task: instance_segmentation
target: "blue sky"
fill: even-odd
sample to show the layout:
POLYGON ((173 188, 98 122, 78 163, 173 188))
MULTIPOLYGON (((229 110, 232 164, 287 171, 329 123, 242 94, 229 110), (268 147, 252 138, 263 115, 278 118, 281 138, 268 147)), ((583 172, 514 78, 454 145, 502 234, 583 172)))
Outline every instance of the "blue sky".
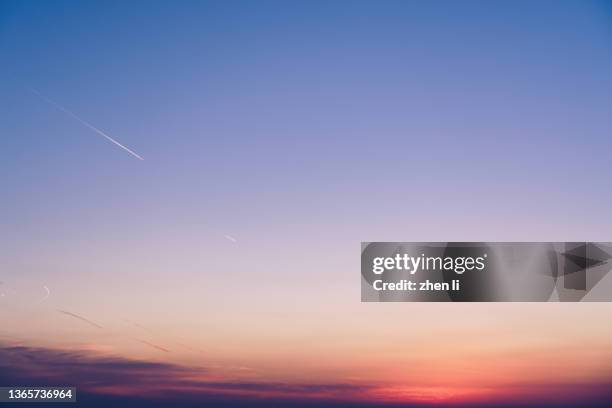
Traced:
MULTIPOLYGON (((321 195, 333 200, 348 194, 356 207, 362 193, 392 194, 407 181, 425 191, 442 188, 477 189, 516 196, 519 190, 561 198, 570 184, 576 194, 604 204, 608 195, 601 197, 610 132, 611 56, 610 8, 599 2, 521 2, 486 4, 474 2, 353 2, 263 3, 235 2, 153 3, 9 2, 3 6, 1 23, 3 134, 3 161, 11 174, 21 174, 36 183, 30 161, 35 161, 37 172, 63 181, 44 183, 63 193, 76 186, 89 193, 92 177, 122 179, 107 193, 131 191, 143 199, 158 201, 176 188, 191 198, 217 196, 217 203, 250 197, 257 191, 269 206, 280 197, 321 195), (75 122, 26 91, 31 86, 147 157, 146 169, 75 122)), ((10 176, 9 185, 17 191, 33 184, 10 176)), ((37 191, 26 191, 27 197, 37 197, 37 191)), ((362 210, 377 211, 374 204, 362 210)), ((49 198, 44 186, 40 193, 49 198)))
MULTIPOLYGON (((454 184, 464 188, 474 184, 539 191, 546 186, 557 194, 569 184, 596 200, 605 178, 605 153, 610 146, 611 36, 609 8, 599 2, 516 2, 485 5, 475 2, 356 2, 304 3, 194 2, 141 4, 118 2, 103 4, 83 2, 10 2, 2 8, 3 87, 5 161, 12 171, 28 171, 24 159, 34 160, 47 177, 71 173, 74 181, 107 172, 131 185, 142 185, 142 177, 155 173, 158 185, 185 183, 181 190, 193 189, 195 175, 208 194, 250 196, 254 189, 274 199, 299 185, 304 194, 344 192, 352 196, 370 192, 374 182, 387 194, 407 180, 425 190, 454 184), (27 93, 27 87, 35 88, 148 158, 146 174, 125 172, 137 164, 74 121, 27 93)), ((150 190, 138 196, 149 199, 167 192, 150 190)))
POLYGON ((607 173, 611 140, 612 53, 610 5, 604 2, 333 2, 131 2, 3 2, 0 15, 1 89, 0 95, 4 197, 1 206, 9 243, 26 253, 37 237, 61 241, 71 230, 78 241, 87 229, 103 236, 126 236, 144 242, 155 233, 230 235, 271 238, 291 234, 307 241, 324 229, 331 245, 353 245, 362 240, 387 239, 606 239, 612 220, 608 207, 611 197, 607 173), (141 163, 29 91, 32 87, 139 153, 147 160, 141 163))

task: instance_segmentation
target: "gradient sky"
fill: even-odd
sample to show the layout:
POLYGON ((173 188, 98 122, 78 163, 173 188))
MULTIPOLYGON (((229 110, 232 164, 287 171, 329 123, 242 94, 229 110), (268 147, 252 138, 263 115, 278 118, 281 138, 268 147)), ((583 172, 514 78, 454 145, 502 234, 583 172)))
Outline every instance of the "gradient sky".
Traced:
POLYGON ((229 381, 377 385, 369 397, 416 401, 524 397, 583 387, 612 382, 612 304, 360 304, 358 247, 361 241, 610 241, 612 191, 609 166, 612 149, 612 4, 602 1, 477 2, 373 1, 84 2, 0 1, 0 294, 0 345, 69 351, 206 368, 208 376, 229 381), (32 88, 145 157, 141 162, 36 95, 32 88), (56 310, 84 316, 101 329, 56 310))

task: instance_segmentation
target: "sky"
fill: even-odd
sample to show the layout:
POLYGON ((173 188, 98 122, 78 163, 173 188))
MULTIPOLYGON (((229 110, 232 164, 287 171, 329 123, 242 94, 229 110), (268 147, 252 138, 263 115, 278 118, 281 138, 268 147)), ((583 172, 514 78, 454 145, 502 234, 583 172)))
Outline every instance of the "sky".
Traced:
POLYGON ((609 161, 612 145, 612 4, 608 1, 429 1, 259 1, 104 1, 0 1, 0 353, 18 381, 48 381, 50 371, 100 398, 133 395, 135 390, 178 389, 186 377, 193 381, 194 399, 224 397, 408 403, 568 402, 602 401, 612 381, 611 304, 361 304, 358 248, 361 241, 611 241, 609 161), (113 376, 132 371, 150 374, 150 383, 116 382, 113 376), (142 161, 105 137, 103 133, 141 157, 142 161))

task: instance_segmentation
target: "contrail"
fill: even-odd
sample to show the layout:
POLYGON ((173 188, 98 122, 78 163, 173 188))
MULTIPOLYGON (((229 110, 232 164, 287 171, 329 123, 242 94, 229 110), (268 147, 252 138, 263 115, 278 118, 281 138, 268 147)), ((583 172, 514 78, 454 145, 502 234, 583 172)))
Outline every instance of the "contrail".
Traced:
POLYGON ((152 330, 137 323, 133 321, 126 319, 121 319, 125 322, 141 329, 149 332, 153 332, 152 330))
MULTIPOLYGON (((151 329, 133 321, 126 319, 122 319, 123 321, 136 327, 142 330, 154 335, 158 335, 158 332, 155 331, 151 329)), ((172 342, 180 346, 195 352, 204 353, 203 351, 189 346, 173 338, 168 340, 166 336, 167 341, 172 341, 172 342)), ((142 340, 138 339, 133 339, 140 342, 142 342, 142 340)), ((155 346, 152 343, 150 345, 155 346)), ((167 351, 170 352, 170 350, 167 351)))
POLYGON ((169 350, 162 347, 146 341, 144 340, 136 339, 140 342, 144 344, 154 348, 161 351, 168 353, 170 352, 169 350))
POLYGON ((72 317, 82 321, 91 325, 99 329, 103 329, 103 327, 85 318, 70 312, 62 310, 56 310, 61 313, 72 317))
POLYGON ((237 243, 237 240, 231 236, 229 235, 224 235, 225 238, 232 242, 237 243))
POLYGON ((129 153, 140 160, 145 160, 141 156, 136 153, 113 138, 94 126, 82 119, 74 113, 53 101, 43 95, 39 92, 32 88, 29 88, 30 91, 51 105, 55 107, 73 118, 78 121, 83 125, 100 135, 129 153))
MULTIPOLYGON (((122 319, 123 321, 136 327, 142 330, 154 335, 158 335, 158 332, 155 331, 151 329, 133 321, 126 319, 122 319)), ((179 341, 174 339, 170 339, 169 341, 171 341, 176 344, 180 346, 195 352, 204 353, 203 351, 189 346, 179 341)), ((143 341, 139 339, 138 339, 133 339, 141 342, 143 341)), ((154 346, 152 343, 148 345, 154 346)), ((166 338, 168 341, 167 337, 166 338)), ((169 349, 168 352, 170 351, 169 349)))

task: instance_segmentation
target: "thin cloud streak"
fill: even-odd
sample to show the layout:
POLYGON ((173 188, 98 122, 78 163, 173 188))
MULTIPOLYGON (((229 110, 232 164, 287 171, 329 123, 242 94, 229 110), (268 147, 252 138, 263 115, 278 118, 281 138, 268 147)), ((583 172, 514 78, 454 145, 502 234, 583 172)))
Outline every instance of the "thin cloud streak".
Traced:
POLYGON ((60 110, 73 118, 91 130, 102 136, 108 140, 121 148, 140 160, 144 161, 144 158, 102 131, 89 123, 82 119, 74 113, 60 105, 43 95, 39 92, 32 88, 29 88, 30 91, 39 97, 46 102, 60 110))
MULTIPOLYGON (((153 335, 160 336, 158 332, 128 319, 121 319, 126 323, 131 325, 141 330, 153 335)), ((164 335, 161 336, 165 337, 167 341, 168 340, 186 349, 196 352, 200 353, 204 353, 204 351, 191 347, 182 342, 175 339, 174 338, 168 339, 168 337, 164 335)), ((141 340, 136 339, 139 341, 141 340)), ((170 350, 167 351, 170 352, 170 350)))
POLYGON ((58 312, 69 316, 82 321, 99 329, 103 329, 103 327, 83 317, 73 313, 67 311, 61 310, 57 310, 58 312))
POLYGON ((163 352, 168 353, 171 351, 165 348, 154 344, 147 341, 138 339, 138 341, 142 343, 158 350, 163 352))

